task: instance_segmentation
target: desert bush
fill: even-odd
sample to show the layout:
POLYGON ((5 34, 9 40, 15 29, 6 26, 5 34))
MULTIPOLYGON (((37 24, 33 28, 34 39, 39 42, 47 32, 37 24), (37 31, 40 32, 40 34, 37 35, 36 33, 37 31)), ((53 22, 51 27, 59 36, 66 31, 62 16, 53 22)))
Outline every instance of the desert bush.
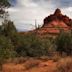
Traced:
POLYGON ((59 53, 60 51, 61 56, 64 51, 67 55, 71 55, 72 51, 72 37, 71 32, 67 32, 61 31, 57 38, 56 39, 56 45, 57 49, 56 49, 59 53))
POLYGON ((39 57, 44 55, 48 55, 50 50, 51 50, 52 46, 52 42, 48 39, 50 38, 46 39, 44 39, 37 37, 38 36, 34 33, 30 33, 32 34, 28 34, 21 37, 22 38, 21 45, 22 43, 21 47, 20 47, 16 49, 17 53, 21 56, 28 56, 37 57, 35 56, 39 57))
POLYGON ((9 39, 2 35, 0 35, 0 71, 2 67, 2 65, 5 61, 7 59, 15 57, 16 53, 14 50, 14 47, 9 39))
POLYGON ((7 38, 5 36, 1 36, 0 34, 0 59, 3 58, 5 59, 6 58, 14 57, 15 56, 14 47, 11 43, 11 41, 7 38))

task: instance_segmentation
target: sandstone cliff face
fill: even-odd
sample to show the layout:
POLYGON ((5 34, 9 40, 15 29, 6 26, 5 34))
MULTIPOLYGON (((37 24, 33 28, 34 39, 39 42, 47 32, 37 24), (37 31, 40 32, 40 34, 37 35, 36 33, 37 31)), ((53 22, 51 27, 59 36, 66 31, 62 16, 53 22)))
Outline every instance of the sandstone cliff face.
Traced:
POLYGON ((42 35, 45 34, 49 34, 47 33, 52 34, 58 34, 60 31, 60 29, 64 29, 62 30, 66 31, 71 29, 71 24, 70 26, 71 19, 65 15, 62 14, 60 9, 56 9, 56 11, 54 12, 55 13, 49 16, 44 19, 44 23, 42 27, 39 29, 37 29, 37 33, 42 35))
POLYGON ((71 26, 69 25, 68 25, 71 20, 70 18, 65 15, 62 14, 60 9, 56 9, 55 13, 49 16, 44 19, 44 25, 47 24, 52 21, 57 20, 63 21, 66 25, 71 26))

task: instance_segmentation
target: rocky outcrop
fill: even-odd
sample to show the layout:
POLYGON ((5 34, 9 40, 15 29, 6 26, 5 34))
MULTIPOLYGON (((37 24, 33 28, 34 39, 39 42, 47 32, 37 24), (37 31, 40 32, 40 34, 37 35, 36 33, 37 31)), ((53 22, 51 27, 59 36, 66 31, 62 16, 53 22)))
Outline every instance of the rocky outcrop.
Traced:
POLYGON ((66 25, 70 26, 70 24, 69 24, 71 20, 68 16, 62 14, 60 9, 56 9, 56 11, 54 12, 55 13, 49 16, 44 19, 44 25, 43 26, 47 24, 49 24, 49 22, 57 20, 63 21, 66 25))
POLYGON ((37 33, 41 35, 52 34, 58 34, 60 32, 60 28, 61 29, 65 31, 67 31, 71 29, 71 23, 70 25, 71 19, 65 15, 62 14, 60 9, 56 9, 54 13, 55 14, 53 14, 49 16, 44 19, 44 23, 42 27, 36 30, 37 33))

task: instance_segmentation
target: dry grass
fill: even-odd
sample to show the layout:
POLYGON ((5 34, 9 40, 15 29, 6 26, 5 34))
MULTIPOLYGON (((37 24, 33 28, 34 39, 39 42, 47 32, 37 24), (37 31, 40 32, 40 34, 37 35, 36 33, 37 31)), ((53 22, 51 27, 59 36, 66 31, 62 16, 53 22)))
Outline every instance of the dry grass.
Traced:
POLYGON ((57 66, 56 72, 72 72, 72 57, 66 57, 68 58, 63 58, 58 61, 57 66))
POLYGON ((5 61, 7 62, 4 63, 9 63, 20 64, 24 63, 28 60, 27 56, 26 58, 22 57, 17 58, 11 59, 11 58, 5 61))
POLYGON ((10 62, 6 64, 3 65, 3 72, 72 72, 72 57, 67 57, 63 58, 56 56, 52 59, 54 60, 51 59, 50 61, 50 59, 46 57, 42 57, 38 59, 39 58, 23 58, 17 59, 19 58, 15 59, 15 61, 14 61, 10 63, 10 62), (55 60, 55 58, 56 58, 56 59, 55 60))
POLYGON ((9 62, 9 63, 3 65, 3 72, 29 72, 30 71, 30 72, 45 72, 49 70, 49 72, 51 71, 52 72, 51 70, 54 69, 54 68, 56 64, 55 63, 54 64, 52 60, 50 60, 49 59, 47 60, 46 56, 45 59, 44 58, 42 60, 41 59, 36 59, 36 58, 28 58, 28 59, 26 59, 26 61, 23 60, 23 61, 21 59, 18 61, 18 59, 16 59, 16 61, 11 62, 11 63, 9 62), (16 62, 17 61, 17 62, 16 62), (16 63, 15 62, 16 62, 16 63))

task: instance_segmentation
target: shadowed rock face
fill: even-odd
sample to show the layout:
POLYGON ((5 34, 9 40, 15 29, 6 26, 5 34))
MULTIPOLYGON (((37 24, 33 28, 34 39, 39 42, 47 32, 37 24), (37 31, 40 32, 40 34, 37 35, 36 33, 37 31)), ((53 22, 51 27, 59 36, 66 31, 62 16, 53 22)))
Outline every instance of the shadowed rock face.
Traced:
POLYGON ((66 25, 70 26, 70 24, 69 24, 71 20, 70 18, 65 15, 62 14, 60 9, 56 9, 54 13, 55 14, 53 14, 49 16, 44 19, 44 25, 43 26, 47 24, 52 21, 58 20, 63 21, 66 25))
POLYGON ((55 15, 57 16, 62 15, 61 10, 57 8, 54 14, 55 15))

